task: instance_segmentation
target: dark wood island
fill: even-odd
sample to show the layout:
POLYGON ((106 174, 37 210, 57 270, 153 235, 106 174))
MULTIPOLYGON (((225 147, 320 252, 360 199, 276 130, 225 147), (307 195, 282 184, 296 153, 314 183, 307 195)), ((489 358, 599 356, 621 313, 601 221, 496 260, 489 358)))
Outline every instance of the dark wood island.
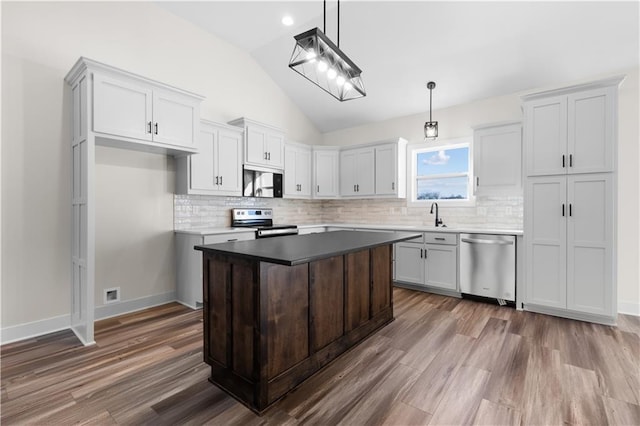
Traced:
POLYGON ((259 414, 321 368, 380 328, 393 320, 392 280, 393 243, 417 237, 416 233, 337 231, 326 233, 290 236, 199 246, 194 247, 203 252, 204 328, 204 361, 212 367, 209 380, 259 414))

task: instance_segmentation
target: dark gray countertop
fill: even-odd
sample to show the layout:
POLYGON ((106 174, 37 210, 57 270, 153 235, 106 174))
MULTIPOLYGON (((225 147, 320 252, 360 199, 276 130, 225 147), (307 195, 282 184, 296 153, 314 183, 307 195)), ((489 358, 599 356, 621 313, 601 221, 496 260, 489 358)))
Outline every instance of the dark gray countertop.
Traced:
POLYGON ((354 231, 337 231, 333 232, 275 237, 262 239, 195 246, 196 250, 210 253, 225 254, 244 258, 291 266, 347 253, 420 237, 420 234, 408 232, 376 232, 354 231))

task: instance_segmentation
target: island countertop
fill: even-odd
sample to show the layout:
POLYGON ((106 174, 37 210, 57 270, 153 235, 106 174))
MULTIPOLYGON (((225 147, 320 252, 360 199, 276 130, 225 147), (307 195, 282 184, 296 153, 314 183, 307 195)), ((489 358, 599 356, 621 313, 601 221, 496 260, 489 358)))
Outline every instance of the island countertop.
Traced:
POLYGON ((211 253, 224 254, 289 266, 297 265, 352 252, 359 249, 367 249, 420 237, 420 234, 408 232, 374 232, 352 231, 337 231, 333 232, 303 235, 283 236, 253 240, 194 246, 196 250, 211 253))

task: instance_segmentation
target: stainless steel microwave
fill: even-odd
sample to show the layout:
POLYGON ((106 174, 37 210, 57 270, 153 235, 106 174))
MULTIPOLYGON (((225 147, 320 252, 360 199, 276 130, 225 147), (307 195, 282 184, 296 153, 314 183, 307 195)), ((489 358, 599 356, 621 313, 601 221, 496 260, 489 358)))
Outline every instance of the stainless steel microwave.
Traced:
POLYGON ((248 197, 277 198, 282 198, 283 192, 283 175, 280 173, 268 172, 248 169, 246 167, 243 174, 243 196, 248 197))

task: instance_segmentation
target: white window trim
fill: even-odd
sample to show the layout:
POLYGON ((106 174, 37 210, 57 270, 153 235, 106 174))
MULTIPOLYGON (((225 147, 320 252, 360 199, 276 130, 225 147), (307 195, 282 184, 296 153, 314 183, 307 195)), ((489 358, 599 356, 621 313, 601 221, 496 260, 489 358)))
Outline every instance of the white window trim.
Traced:
MULTIPOLYGON (((415 143, 407 145, 407 174, 408 188, 407 207, 429 207, 433 202, 437 202, 439 206, 462 207, 474 207, 476 203, 475 193, 473 183, 473 137, 466 137, 453 139, 415 143), (417 179, 416 159, 417 151, 422 152, 426 150, 453 149, 468 146, 469 150, 468 188, 470 189, 469 199, 465 200, 417 200, 417 187, 416 183, 417 179)), ((444 177, 464 176, 464 173, 456 173, 458 174, 442 175, 444 177)))

